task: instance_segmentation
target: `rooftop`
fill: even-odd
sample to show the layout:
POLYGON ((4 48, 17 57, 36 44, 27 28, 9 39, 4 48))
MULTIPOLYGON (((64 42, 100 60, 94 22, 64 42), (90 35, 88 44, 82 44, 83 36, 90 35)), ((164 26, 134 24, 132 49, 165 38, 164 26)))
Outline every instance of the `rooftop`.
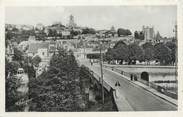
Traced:
POLYGON ((39 43, 31 43, 29 46, 28 53, 37 53, 37 50, 40 49, 46 48, 47 50, 49 47, 49 43, 47 42, 43 42, 39 43))

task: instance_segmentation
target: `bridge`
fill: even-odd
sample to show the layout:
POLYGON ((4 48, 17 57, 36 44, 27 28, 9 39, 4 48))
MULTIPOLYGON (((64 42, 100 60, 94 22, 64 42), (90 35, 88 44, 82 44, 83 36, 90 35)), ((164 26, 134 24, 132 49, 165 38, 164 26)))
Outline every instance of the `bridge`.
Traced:
MULTIPOLYGON (((167 96, 159 93, 155 90, 150 87, 139 82, 135 82, 130 81, 128 77, 125 76, 111 70, 108 70, 112 68, 106 68, 105 66, 104 71, 104 81, 118 92, 118 98, 115 99, 119 111, 168 111, 177 110, 177 104, 176 106, 177 101, 172 99, 171 97, 171 99, 167 96), (118 80, 121 85, 118 89, 115 85, 115 84, 118 80), (160 99, 160 95, 162 96, 160 99), (159 95, 154 95, 157 94, 159 95), (161 98, 164 97, 166 98, 161 98)), ((88 61, 86 59, 84 60, 80 60, 80 63, 90 68, 94 73, 99 75, 100 77, 100 67, 98 64, 90 65, 88 61)))

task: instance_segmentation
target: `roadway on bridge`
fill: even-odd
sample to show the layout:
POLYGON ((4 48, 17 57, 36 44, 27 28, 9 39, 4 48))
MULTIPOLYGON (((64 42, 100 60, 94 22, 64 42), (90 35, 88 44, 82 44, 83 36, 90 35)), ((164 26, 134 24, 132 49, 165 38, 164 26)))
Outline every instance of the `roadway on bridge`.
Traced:
MULTIPOLYGON (((139 86, 136 85, 127 80, 121 76, 109 70, 104 69, 104 79, 107 83, 113 87, 115 87, 116 80, 117 81, 119 81, 121 85, 118 89, 119 89, 120 96, 121 95, 123 95, 131 107, 135 111, 166 111, 177 110, 177 107, 174 105, 156 96, 145 90, 139 86)), ((86 66, 90 66, 91 69, 96 73, 100 74, 100 68, 98 64, 95 64, 92 66, 86 63, 85 64, 86 66)))

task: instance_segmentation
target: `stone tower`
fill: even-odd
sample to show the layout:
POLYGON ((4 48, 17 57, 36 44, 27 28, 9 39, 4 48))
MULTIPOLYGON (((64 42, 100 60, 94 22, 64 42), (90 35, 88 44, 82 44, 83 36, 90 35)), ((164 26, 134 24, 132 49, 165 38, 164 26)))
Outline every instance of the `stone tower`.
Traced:
POLYGON ((71 28, 75 28, 76 26, 75 22, 74 21, 74 17, 75 16, 71 15, 69 17, 69 22, 68 27, 71 28))
POLYGON ((149 41, 154 39, 154 27, 145 26, 147 27, 143 26, 142 30, 144 34, 144 37, 145 41, 149 41))

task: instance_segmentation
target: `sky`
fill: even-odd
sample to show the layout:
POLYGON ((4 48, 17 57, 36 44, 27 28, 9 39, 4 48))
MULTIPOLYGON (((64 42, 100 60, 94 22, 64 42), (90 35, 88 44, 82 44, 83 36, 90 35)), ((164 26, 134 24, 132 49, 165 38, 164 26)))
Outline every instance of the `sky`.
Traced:
POLYGON ((71 14, 74 16, 75 22, 78 26, 82 26, 84 27, 86 26, 91 27, 97 29, 110 29, 112 25, 113 27, 114 25, 115 29, 122 28, 129 29, 133 32, 136 30, 142 30, 142 25, 149 26, 153 26, 156 33, 158 30, 162 36, 170 37, 174 36, 173 29, 177 19, 177 10, 176 6, 170 5, 172 6, 72 6, 44 7, 38 6, 40 7, 6 7, 5 12, 5 22, 11 24, 22 24, 35 25, 39 23, 41 23, 44 25, 49 25, 55 22, 60 22, 64 25, 68 23, 69 17, 71 14))

